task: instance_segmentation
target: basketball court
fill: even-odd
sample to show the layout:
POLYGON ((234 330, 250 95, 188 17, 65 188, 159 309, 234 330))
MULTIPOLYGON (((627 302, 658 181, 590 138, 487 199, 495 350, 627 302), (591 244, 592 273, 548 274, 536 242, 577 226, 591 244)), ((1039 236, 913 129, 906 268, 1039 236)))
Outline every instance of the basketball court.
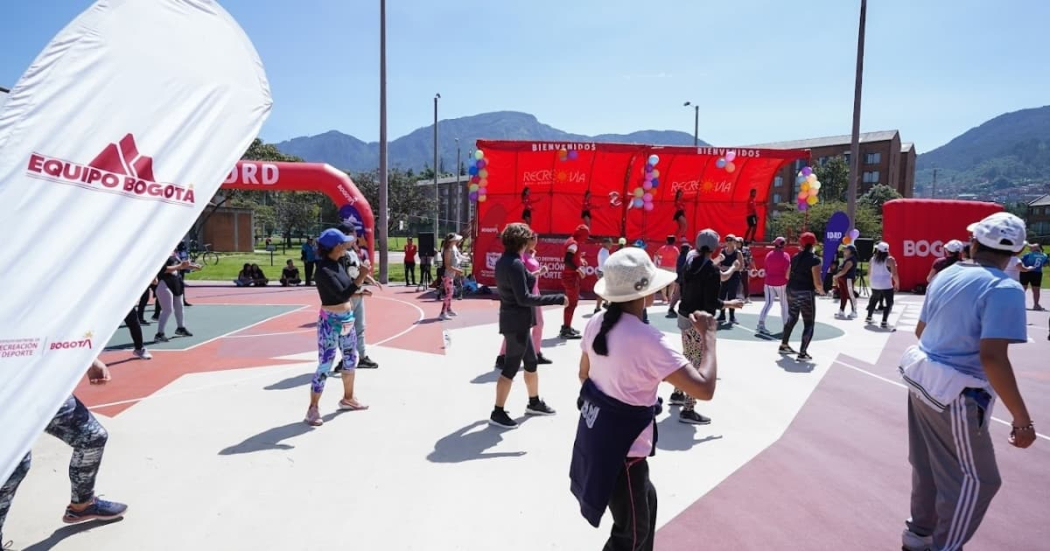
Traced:
MULTIPOLYGON (((547 309, 544 353, 556 363, 541 368, 541 394, 559 415, 525 419, 525 386, 517 380, 507 408, 523 425, 509 433, 487 426, 497 374, 491 367, 498 348, 495 300, 457 300, 458 318, 436 323, 440 304, 403 287, 389 287, 367 300, 367 352, 382 367, 357 374, 357 393, 371 410, 336 414, 339 389, 331 384, 321 403, 326 425, 314 429, 302 423, 315 361, 316 291, 308 288, 189 287, 185 324, 196 336, 148 346, 156 359, 144 362, 131 357, 126 329, 118 329, 102 359, 111 365, 114 380, 107 386, 81 385, 75 393, 94 410, 111 434, 97 488, 101 494, 130 504, 128 518, 112 525, 63 526, 59 520, 68 496, 68 447, 45 434, 34 447, 34 466, 16 498, 4 532, 21 550, 286 549, 466 550, 601 549, 612 522, 608 515, 596 531, 584 521, 569 490, 568 471, 576 423, 578 342, 554 339, 562 310, 547 309), (448 329, 451 346, 444 349, 442 329, 448 329)), ((776 354, 777 339, 754 333, 761 301, 749 304, 737 316, 742 323, 719 331, 719 384, 715 400, 698 408, 714 422, 706 427, 680 424, 674 407, 660 415, 658 454, 649 460, 660 503, 656 549, 675 551, 703 549, 896 549, 907 512, 910 477, 906 446, 906 391, 897 380, 896 359, 912 342, 922 297, 902 294, 891 318, 896 332, 833 317, 838 303, 818 300, 818 327, 809 364, 776 354)), ((970 548, 1044 550, 1050 543, 1049 439, 1043 434, 1030 450, 1016 450, 1005 444, 1009 427, 996 421, 992 428, 1004 485, 970 548)), ((1035 420, 1050 418, 1047 312, 1028 312, 1031 343, 1010 349, 1021 387, 1035 420)), ((671 335, 678 331, 659 303, 649 311, 652 324, 671 335)), ((575 327, 583 328, 593 303, 582 303, 575 327)), ((776 307, 767 325, 775 334, 781 328, 776 307)), ((1009 413, 999 404, 993 415, 1009 422, 1009 413)), ((157 329, 143 327, 148 342, 157 329)))

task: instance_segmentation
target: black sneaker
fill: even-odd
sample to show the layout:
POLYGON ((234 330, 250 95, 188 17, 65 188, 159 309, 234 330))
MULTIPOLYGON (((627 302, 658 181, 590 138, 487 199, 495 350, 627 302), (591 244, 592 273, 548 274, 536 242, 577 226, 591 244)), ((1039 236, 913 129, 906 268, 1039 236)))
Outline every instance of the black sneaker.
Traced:
POLYGON ((810 361, 814 358, 805 352, 800 352, 797 357, 798 361, 810 361))
POLYGON ((724 324, 726 321, 726 319, 724 315, 720 316, 716 319, 716 320, 718 324, 724 324))
POLYGON ((175 330, 175 334, 176 336, 187 337, 191 337, 194 335, 184 327, 180 327, 175 330))
POLYGON ((363 369, 376 369, 380 366, 370 358, 366 356, 361 358, 358 362, 358 368, 363 369))
POLYGON ((563 339, 580 339, 581 337, 580 335, 574 332, 571 328, 567 327, 563 327, 559 333, 559 337, 563 339))
POLYGON ((122 518, 125 514, 128 507, 124 504, 95 498, 91 504, 84 511, 76 511, 68 506, 62 520, 65 524, 76 524, 84 522, 96 520, 103 521, 112 521, 122 518))
POLYGON ((547 358, 541 354, 537 354, 537 363, 540 365, 548 365, 553 364, 553 361, 547 358))
POLYGON ((159 333, 155 335, 154 342, 160 342, 162 343, 169 342, 170 339, 164 334, 163 333, 159 333))
POLYGON ((498 427, 506 429, 514 429, 518 428, 518 424, 516 421, 509 417, 505 410, 494 409, 491 415, 490 414, 489 424, 498 427))
POLYGON ((669 405, 684 405, 686 398, 685 393, 679 390, 672 391, 669 401, 669 405))
POLYGON ((677 314, 673 309, 669 309, 669 310, 666 315, 666 318, 670 319, 677 318, 677 314))
POLYGON ((531 400, 525 411, 526 415, 536 415, 547 416, 554 415, 556 411, 545 404, 544 400, 537 400, 533 403, 531 400))
POLYGON ((880 328, 885 329, 889 328, 889 324, 886 322, 881 322, 880 324, 880 328))
POLYGON ((498 355, 496 359, 494 368, 497 370, 502 370, 505 365, 505 355, 498 355))
POLYGON ((568 328, 571 333, 575 335, 582 336, 582 333, 579 331, 571 327, 568 328))
POLYGON ((796 351, 789 346, 790 345, 781 344, 778 351, 781 354, 794 354, 796 351))
POLYGON ((711 423, 711 419, 698 413, 693 410, 684 410, 680 412, 679 418, 679 422, 688 424, 699 425, 707 425, 711 423))
POLYGON ((866 324, 870 324, 873 323, 873 319, 870 315, 865 318, 865 322, 866 324))
POLYGON ((160 315, 159 314, 155 314, 150 318, 154 321, 158 321, 160 317, 160 315))
POLYGON ((149 321, 145 319, 140 319, 138 320, 141 326, 148 326, 151 324, 150 321, 149 321))

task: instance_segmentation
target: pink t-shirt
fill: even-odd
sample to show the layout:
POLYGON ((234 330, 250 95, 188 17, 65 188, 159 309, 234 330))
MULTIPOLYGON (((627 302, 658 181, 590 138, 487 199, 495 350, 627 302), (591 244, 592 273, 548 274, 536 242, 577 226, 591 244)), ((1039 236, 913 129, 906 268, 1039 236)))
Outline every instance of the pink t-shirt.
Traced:
MULTIPOLYGON (((521 254, 525 268, 529 273, 533 273, 539 270, 541 266, 538 260, 531 254, 527 250, 521 254)), ((532 291, 535 294, 539 294, 539 278, 537 275, 532 291)))
POLYGON ((790 267, 790 257, 786 251, 774 249, 767 254, 763 268, 765 271, 765 284, 771 286, 783 286, 787 284, 788 274, 790 267))
MULTIPOLYGON (((651 406, 657 402, 657 393, 660 383, 669 375, 689 363, 687 359, 673 348, 670 339, 659 330, 630 314, 623 314, 620 319, 607 336, 609 354, 605 356, 596 355, 590 348, 599 331, 606 311, 591 318, 584 331, 581 347, 588 356, 590 363, 589 378, 604 394, 628 404, 638 406, 651 406)), ((652 449, 654 431, 651 423, 638 437, 631 447, 627 457, 648 457, 652 449)))

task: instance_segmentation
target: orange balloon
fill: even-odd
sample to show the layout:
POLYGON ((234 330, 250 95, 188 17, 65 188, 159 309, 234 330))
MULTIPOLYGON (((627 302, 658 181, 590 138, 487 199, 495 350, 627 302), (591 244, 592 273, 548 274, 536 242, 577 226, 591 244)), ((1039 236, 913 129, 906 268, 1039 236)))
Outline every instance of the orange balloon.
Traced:
POLYGON ((851 237, 847 236, 844 236, 842 239, 842 243, 845 245, 849 245, 852 241, 851 237))

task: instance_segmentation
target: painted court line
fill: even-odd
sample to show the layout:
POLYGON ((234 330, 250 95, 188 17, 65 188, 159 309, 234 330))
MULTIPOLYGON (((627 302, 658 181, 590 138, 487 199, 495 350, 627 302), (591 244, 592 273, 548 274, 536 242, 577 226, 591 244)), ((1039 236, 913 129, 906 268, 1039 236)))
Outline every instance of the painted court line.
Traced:
POLYGON ((374 346, 378 346, 407 334, 419 326, 418 324, 425 319, 425 312, 416 304, 397 299, 373 295, 372 298, 374 298, 396 302, 410 306, 416 310, 419 314, 418 319, 406 329, 392 336, 377 342, 372 345, 374 346))
MULTIPOLYGON (((181 351, 189 351, 221 339, 226 338, 236 333, 239 333, 280 317, 292 314, 310 307, 305 305, 304 305, 289 311, 275 315, 246 326, 241 327, 184 349, 181 351)), ((289 305, 281 305, 285 307, 289 305)))
MULTIPOLYGON (((869 376, 891 384, 907 390, 909 388, 902 383, 884 377, 864 369, 845 362, 841 360, 836 360, 833 362, 843 366, 865 374, 869 376)), ((1012 426, 1011 423, 993 416, 992 420, 1006 426, 1012 426)), ((1045 435, 1037 432, 1036 435, 1039 438, 1050 441, 1050 436, 1045 435)))

